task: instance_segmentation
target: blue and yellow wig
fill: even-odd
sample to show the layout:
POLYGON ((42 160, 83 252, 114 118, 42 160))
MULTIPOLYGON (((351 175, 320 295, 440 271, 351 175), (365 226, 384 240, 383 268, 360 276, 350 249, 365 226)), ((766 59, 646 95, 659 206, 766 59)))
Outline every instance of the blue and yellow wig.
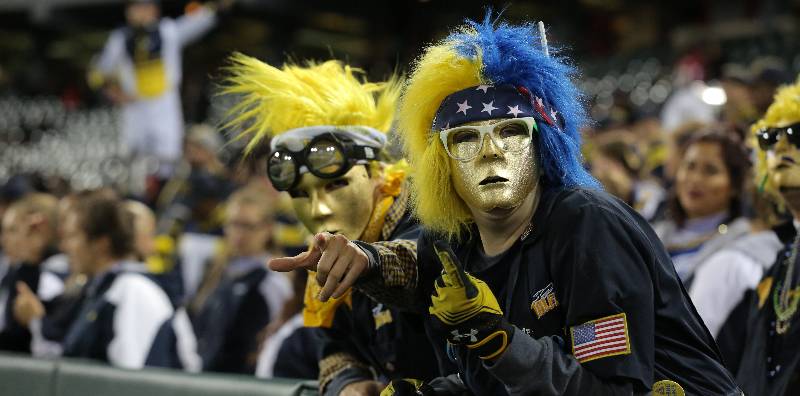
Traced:
POLYGON ((573 82, 577 70, 551 49, 549 57, 541 47, 539 34, 533 23, 517 26, 493 22, 491 10, 481 22, 469 21, 440 42, 427 48, 422 56, 416 61, 401 101, 398 119, 399 130, 403 137, 406 154, 414 170, 414 200, 416 213, 423 224, 432 229, 452 236, 458 233, 464 225, 471 222, 471 216, 466 206, 459 198, 450 180, 449 158, 432 130, 434 116, 443 100, 449 95, 457 91, 482 84, 510 84, 527 88, 530 93, 545 100, 559 113, 563 123, 563 129, 539 122, 538 149, 542 171, 542 184, 545 188, 562 187, 577 187, 600 188, 598 182, 582 167, 580 130, 588 121, 582 101, 582 95, 573 82))

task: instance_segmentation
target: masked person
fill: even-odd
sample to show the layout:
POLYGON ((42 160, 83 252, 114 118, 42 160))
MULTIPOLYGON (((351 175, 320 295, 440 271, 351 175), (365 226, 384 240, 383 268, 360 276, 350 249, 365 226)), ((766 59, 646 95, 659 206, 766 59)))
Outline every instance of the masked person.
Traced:
POLYGON ((363 245, 338 251, 338 257, 354 257, 331 266, 320 259, 318 269, 351 277, 353 272, 369 268, 357 286, 386 302, 430 313, 431 338, 444 363, 441 371, 454 374, 422 385, 417 381, 394 381, 384 394, 462 394, 492 395, 681 394, 741 394, 723 365, 713 340, 689 300, 661 243, 643 218, 624 203, 597 189, 597 182, 581 167, 579 129, 586 121, 578 90, 571 81, 575 71, 561 58, 550 56, 532 25, 514 26, 494 22, 490 13, 482 23, 471 22, 424 52, 410 77, 399 109, 398 125, 414 173, 415 213, 427 230, 420 236, 416 257, 397 249, 393 254, 363 245), (391 299, 397 288, 416 291, 416 299, 391 299), (404 286, 385 275, 399 272, 412 281, 404 286), (385 279, 378 288, 369 285, 377 272, 385 279))
MULTIPOLYGON (((408 192, 404 185, 405 173, 401 165, 389 163, 385 152, 387 141, 385 133, 391 127, 400 85, 396 77, 382 84, 361 80, 361 72, 339 62, 309 63, 305 66, 289 64, 279 69, 242 55, 232 57, 233 64, 225 93, 241 95, 241 101, 232 110, 232 125, 248 125, 243 134, 252 136, 249 145, 250 150, 271 136, 268 175, 274 188, 290 193, 295 213, 310 232, 328 234, 318 237, 316 248, 300 255, 304 257, 320 257, 320 243, 332 249, 347 238, 373 242, 386 249, 391 246, 403 246, 413 251, 419 228, 407 212, 408 192)), ((435 360, 424 333, 422 317, 391 310, 359 292, 344 291, 340 297, 323 303, 315 298, 320 294, 319 276, 310 274, 305 293, 303 318, 306 326, 318 328, 323 340, 319 365, 321 394, 378 394, 388 380, 412 376, 432 377, 436 375, 435 360)), ((265 365, 272 365, 271 374, 275 376, 291 375, 294 371, 291 342, 284 341, 279 352, 264 352, 265 365)), ((308 337, 296 337, 293 341, 300 342, 308 337)))
POLYGON ((791 212, 794 224, 776 227, 776 233, 785 245, 758 285, 729 317, 719 336, 731 341, 721 344, 728 363, 735 371, 737 381, 747 395, 791 395, 800 393, 800 353, 800 315, 796 315, 800 300, 800 264, 797 260, 798 234, 796 228, 800 222, 800 123, 800 82, 779 90, 763 118, 752 127, 758 143, 756 180, 762 189, 791 212))

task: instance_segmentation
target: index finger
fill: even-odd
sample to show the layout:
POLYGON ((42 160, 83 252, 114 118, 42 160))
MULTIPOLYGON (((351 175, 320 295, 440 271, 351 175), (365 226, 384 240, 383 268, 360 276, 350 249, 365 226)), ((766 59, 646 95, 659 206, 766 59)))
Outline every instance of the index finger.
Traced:
POLYGON ((470 299, 476 297, 478 293, 478 289, 469 278, 461 265, 458 259, 450 248, 448 244, 441 240, 434 242, 434 249, 440 261, 447 276, 454 287, 461 287, 465 288, 465 296, 470 299))
POLYGON ((464 287, 464 283, 462 281, 463 269, 461 269, 457 260, 455 260, 451 251, 442 241, 436 241, 434 244, 434 250, 442 266, 444 271, 448 276, 455 287, 464 287))
POLYGON ((316 269, 317 264, 321 255, 319 248, 312 248, 312 250, 301 253, 295 256, 289 257, 272 258, 268 262, 268 266, 271 270, 281 272, 289 272, 299 268, 309 269, 312 270, 316 269))

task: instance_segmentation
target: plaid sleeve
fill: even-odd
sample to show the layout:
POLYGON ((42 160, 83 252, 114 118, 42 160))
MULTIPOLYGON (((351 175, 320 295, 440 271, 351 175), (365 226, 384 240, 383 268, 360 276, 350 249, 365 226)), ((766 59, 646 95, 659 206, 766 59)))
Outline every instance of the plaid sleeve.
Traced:
POLYGON ((326 387, 339 375, 347 370, 354 369, 366 373, 370 373, 369 367, 354 356, 345 352, 337 352, 324 357, 319 362, 320 369, 318 382, 319 386, 319 394, 323 395, 326 387))
POLYGON ((417 292, 418 277, 417 262, 417 241, 399 239, 398 240, 377 242, 370 244, 358 244, 371 256, 372 273, 364 278, 356 284, 357 288, 375 300, 397 309, 405 311, 427 312, 427 302, 421 300, 417 292))

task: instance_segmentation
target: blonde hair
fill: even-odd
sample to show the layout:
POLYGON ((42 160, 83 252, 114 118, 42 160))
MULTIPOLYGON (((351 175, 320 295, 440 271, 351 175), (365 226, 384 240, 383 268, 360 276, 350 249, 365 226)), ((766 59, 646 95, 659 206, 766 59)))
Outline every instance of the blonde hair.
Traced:
MULTIPOLYGON (((779 88, 774 97, 774 100, 767 110, 764 116, 751 127, 751 141, 754 147, 759 147, 756 138, 758 132, 764 128, 776 126, 783 122, 790 121, 800 121, 800 78, 795 84, 786 86, 779 88)), ((782 206, 783 200, 777 188, 768 176, 768 172, 766 160, 766 152, 763 150, 756 150, 755 183, 764 192, 782 206)))
POLYGON ((13 209, 20 217, 27 217, 33 215, 41 215, 47 228, 48 235, 46 237, 49 242, 55 237, 56 228, 58 217, 58 199, 54 196, 50 194, 36 192, 27 194, 20 199, 9 206, 6 213, 10 213, 13 209))
POLYGON ((226 68, 230 74, 225 80, 222 93, 240 95, 241 99, 229 112, 230 119, 224 127, 237 127, 243 129, 238 138, 250 138, 246 149, 248 153, 264 140, 295 128, 322 125, 347 126, 366 126, 385 132, 391 128, 401 87, 401 78, 395 74, 384 83, 367 82, 363 71, 335 60, 318 63, 309 60, 302 66, 289 62, 279 69, 240 53, 234 53, 230 58, 230 65, 226 68))
POLYGON ((416 215, 426 227, 453 237, 472 219, 468 208, 455 191, 450 179, 451 175, 449 158, 444 149, 433 137, 431 124, 436 112, 442 101, 451 93, 486 82, 481 79, 482 60, 480 54, 473 58, 465 57, 458 54, 452 42, 447 42, 429 47, 424 54, 414 65, 414 70, 408 81, 398 112, 398 127, 402 134, 405 151, 411 166, 413 180, 412 200, 416 215))

